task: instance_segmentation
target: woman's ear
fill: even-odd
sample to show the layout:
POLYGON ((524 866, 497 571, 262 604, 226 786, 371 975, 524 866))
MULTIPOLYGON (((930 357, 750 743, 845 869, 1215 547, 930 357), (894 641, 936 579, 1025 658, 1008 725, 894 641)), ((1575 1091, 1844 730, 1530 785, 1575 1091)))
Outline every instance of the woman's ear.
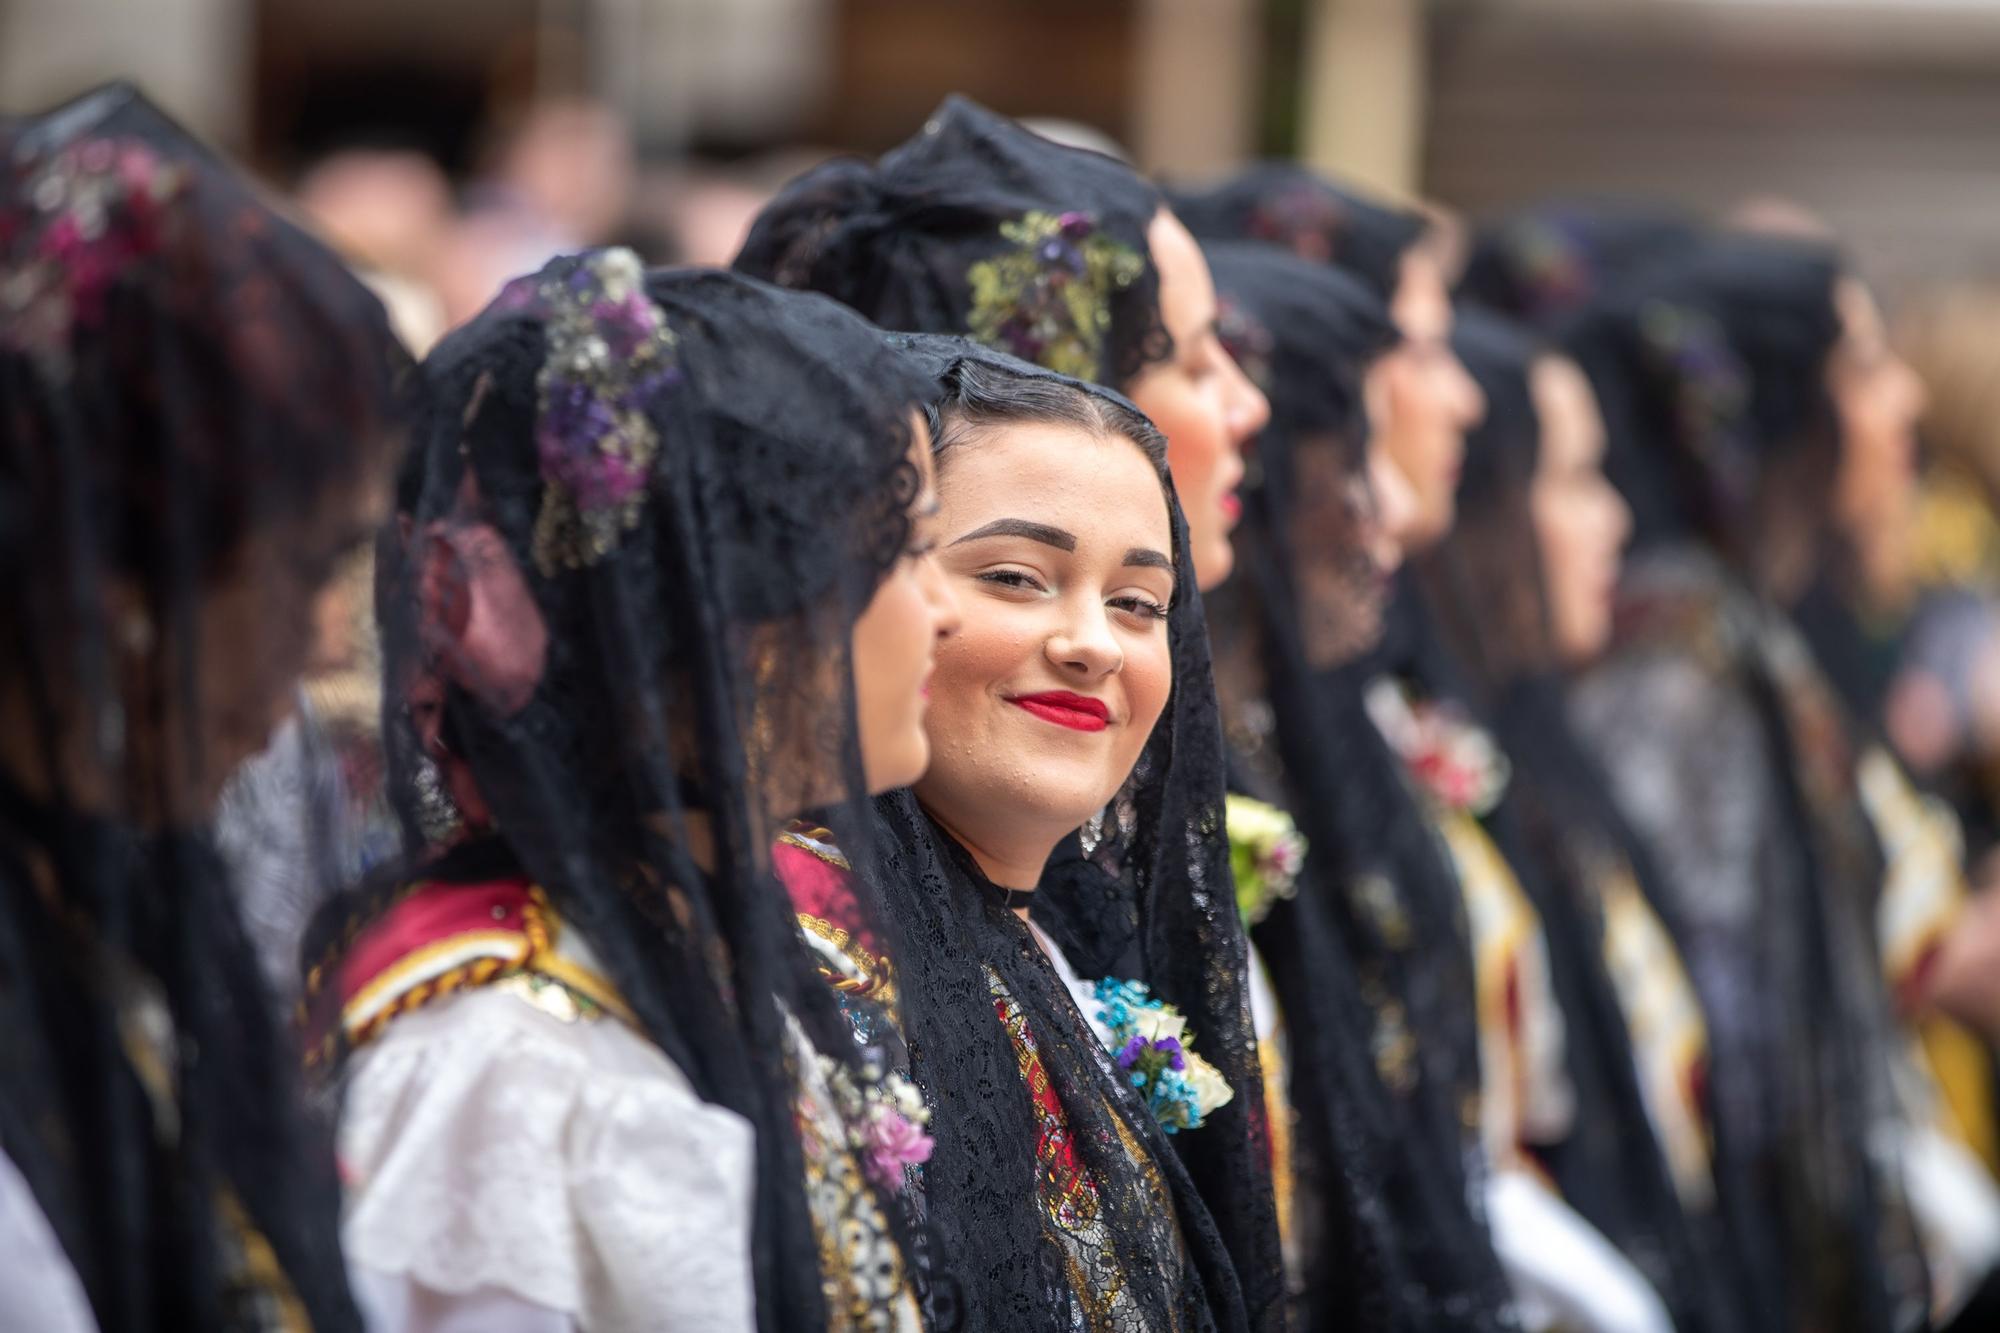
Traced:
POLYGON ((503 716, 518 712, 530 700, 546 669, 548 629, 520 568, 499 531, 487 522, 450 519, 432 521, 417 535, 421 634, 426 655, 441 678, 463 689, 503 716))

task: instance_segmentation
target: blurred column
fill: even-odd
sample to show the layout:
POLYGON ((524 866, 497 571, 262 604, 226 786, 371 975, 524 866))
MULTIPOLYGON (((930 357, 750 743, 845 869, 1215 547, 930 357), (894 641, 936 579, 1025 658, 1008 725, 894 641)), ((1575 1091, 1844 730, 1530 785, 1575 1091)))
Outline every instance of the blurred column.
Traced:
POLYGON ((1254 147, 1255 87, 1259 56, 1259 6, 1251 0, 1138 0, 1135 17, 1135 79, 1132 150, 1143 168, 1168 177, 1210 175, 1241 163, 1254 147))
POLYGON ((196 133, 234 149, 246 143, 250 40, 248 0, 0 0, 0 111, 37 111, 107 79, 128 77, 196 133))
POLYGON ((746 143, 793 134, 821 98, 832 73, 835 0, 591 0, 597 22, 592 66, 599 89, 629 114, 641 141, 655 148, 670 147, 701 136, 746 143))
POLYGON ((1424 0, 1311 0, 1302 83, 1300 154, 1308 164, 1393 195, 1411 197, 1419 193, 1426 84, 1424 0))

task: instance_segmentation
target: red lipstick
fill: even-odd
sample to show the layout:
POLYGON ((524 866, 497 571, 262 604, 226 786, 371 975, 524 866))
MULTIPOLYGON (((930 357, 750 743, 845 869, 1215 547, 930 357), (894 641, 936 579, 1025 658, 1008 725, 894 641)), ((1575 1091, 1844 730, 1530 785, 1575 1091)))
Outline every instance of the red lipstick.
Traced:
POLYGON ((1221 507, 1226 518, 1232 523, 1238 521, 1242 515, 1243 505, 1241 499, 1235 492, 1230 492, 1222 498, 1221 507))
POLYGON ((1100 732, 1108 726, 1108 709, 1102 701, 1063 691, 1051 691, 1027 695, 1010 697, 1009 701, 1047 722, 1085 732, 1100 732))

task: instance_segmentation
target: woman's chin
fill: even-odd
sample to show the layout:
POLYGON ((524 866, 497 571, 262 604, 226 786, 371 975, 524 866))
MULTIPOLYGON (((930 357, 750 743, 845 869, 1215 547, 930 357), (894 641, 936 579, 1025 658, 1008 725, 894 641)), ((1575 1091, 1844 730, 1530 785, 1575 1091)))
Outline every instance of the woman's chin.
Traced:
MULTIPOLYGON (((1233 572, 1235 557, 1234 548, 1226 535, 1203 543, 1195 561, 1198 587, 1203 592, 1211 591, 1227 580, 1233 572)), ((1226 526, 1217 530, 1227 532, 1226 526)))
POLYGON ((981 781, 969 790, 942 778, 935 770, 911 784, 920 803, 961 836, 981 845, 1007 843, 1017 838, 1054 845, 1098 815, 1118 792, 1115 785, 1108 792, 1098 783, 1069 783, 1049 774, 1045 765, 1033 780, 1004 783, 981 781))
POLYGON ((870 798, 890 791, 916 786, 928 771, 931 755, 928 739, 920 731, 915 739, 896 748, 894 758, 878 762, 864 761, 865 778, 870 798))

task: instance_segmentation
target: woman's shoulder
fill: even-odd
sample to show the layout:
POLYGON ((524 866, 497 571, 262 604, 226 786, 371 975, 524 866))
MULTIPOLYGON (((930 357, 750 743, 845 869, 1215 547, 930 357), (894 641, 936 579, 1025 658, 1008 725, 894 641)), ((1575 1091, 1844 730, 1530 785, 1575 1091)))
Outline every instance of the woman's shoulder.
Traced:
MULTIPOLYGON (((337 958, 308 970, 309 1011, 316 1015, 315 1050, 322 1054, 340 1043, 360 1052, 414 1015, 487 990, 516 996, 555 1019, 595 1022, 607 1018, 630 1023, 630 1012, 616 988, 600 970, 585 938, 565 926, 545 893, 523 875, 501 875, 473 880, 413 879, 399 886, 354 934, 337 958)), ((450 1026, 425 1023, 416 1029, 450 1026)))
POLYGON ((611 1007, 620 1002, 598 979, 587 947, 515 881, 419 887, 380 921, 386 935, 356 940, 357 967, 343 981, 348 1031, 362 1034, 346 1070, 339 1133, 340 1162, 349 1197, 343 1240, 355 1265, 452 1296, 494 1288, 556 1311, 658 1313, 748 1308, 747 1253, 755 1168, 753 1127, 735 1112, 702 1101, 681 1069, 611 1007), (675 1263, 624 1262, 642 1240, 675 1263), (688 1281, 671 1290, 657 1276, 669 1268, 688 1281))
POLYGON ((748 1128, 735 1114, 701 1103, 688 1076, 642 1032, 581 933, 568 929, 541 892, 522 877, 476 882, 419 881, 356 938, 339 970, 340 1022, 352 1052, 345 1072, 346 1126, 372 1091, 409 1084, 434 1102, 433 1115, 449 1110, 429 1092, 453 1092, 470 1105, 492 1094, 563 1103, 572 1091, 589 1091, 584 1103, 601 1110, 628 1099, 659 1107, 695 1106, 748 1128), (527 1090, 551 1080, 560 1085, 537 1097, 527 1090))

